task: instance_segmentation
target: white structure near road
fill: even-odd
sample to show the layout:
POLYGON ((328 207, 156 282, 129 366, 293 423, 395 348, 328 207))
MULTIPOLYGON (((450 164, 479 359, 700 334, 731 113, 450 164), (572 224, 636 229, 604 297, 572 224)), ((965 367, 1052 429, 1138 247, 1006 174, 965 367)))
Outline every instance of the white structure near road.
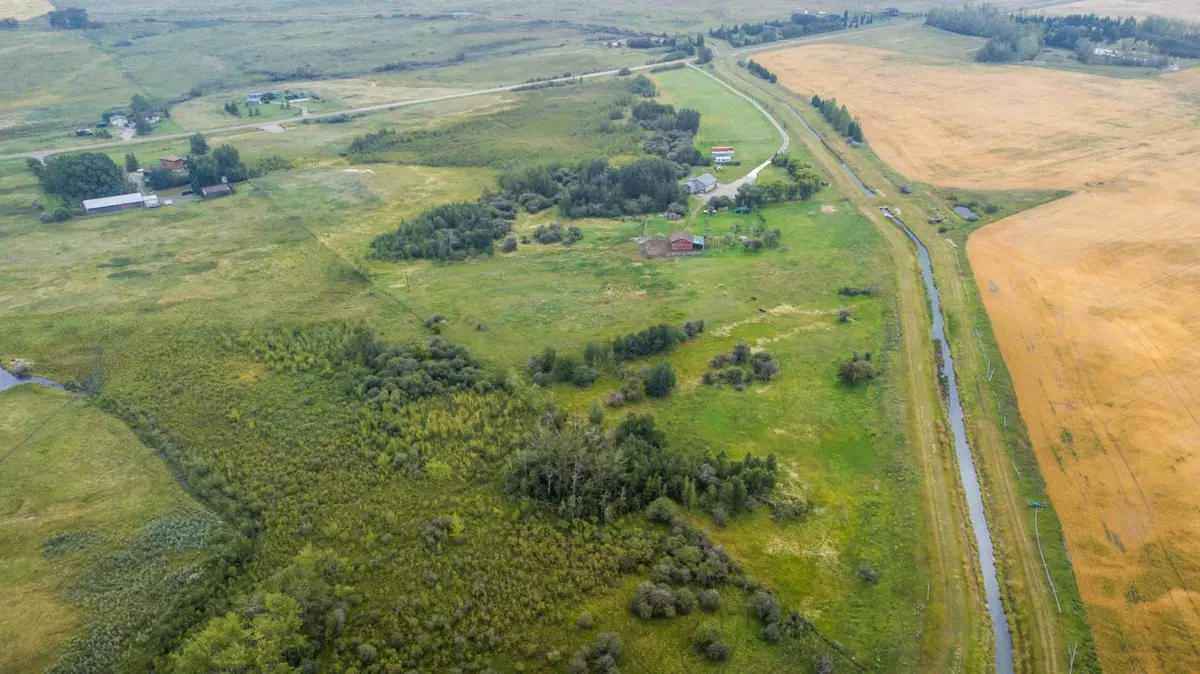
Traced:
POLYGON ((86 214, 95 214, 146 207, 154 208, 160 205, 160 199, 154 194, 144 196, 139 192, 121 195, 85 200, 80 203, 86 214))

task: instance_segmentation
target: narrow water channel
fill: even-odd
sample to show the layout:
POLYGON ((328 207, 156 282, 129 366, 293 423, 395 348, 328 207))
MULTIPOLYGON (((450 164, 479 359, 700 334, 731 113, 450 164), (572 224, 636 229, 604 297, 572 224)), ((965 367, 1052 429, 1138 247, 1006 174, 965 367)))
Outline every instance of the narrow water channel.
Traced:
POLYGON ((945 325, 928 249, 903 222, 885 207, 880 209, 887 218, 900 227, 918 248, 920 267, 932 313, 932 335, 940 347, 942 362, 940 375, 946 377, 949 401, 948 413, 960 475, 966 497, 970 519, 979 554, 988 610, 991 617, 995 638, 996 674, 1012 674, 1014 670, 1012 641, 1007 618, 1000 596, 993 545, 983 506, 980 486, 971 451, 966 437, 962 406, 957 384, 956 372, 945 330, 945 325))

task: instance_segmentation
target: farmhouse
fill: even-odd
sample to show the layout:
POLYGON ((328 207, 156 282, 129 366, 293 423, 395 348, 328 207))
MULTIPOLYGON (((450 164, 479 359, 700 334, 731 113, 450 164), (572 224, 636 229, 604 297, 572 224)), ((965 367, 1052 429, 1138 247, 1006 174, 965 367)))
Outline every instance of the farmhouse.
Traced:
POLYGON ((80 203, 83 209, 88 215, 140 208, 146 206, 148 201, 158 206, 158 197, 154 195, 148 195, 144 197, 141 193, 135 193, 85 200, 80 203))
POLYGON ((119 128, 125 128, 128 124, 128 119, 123 116, 117 115, 112 117, 108 120, 110 125, 119 128))
POLYGON ((232 194, 233 190, 231 186, 227 184, 220 184, 201 188, 199 191, 201 197, 206 199, 211 198, 216 198, 226 196, 232 194))
POLYGON ((168 155, 160 158, 160 169, 167 171, 181 171, 186 170, 186 167, 184 159, 175 155, 168 155))
POLYGON ((714 189, 717 184, 717 179, 711 174, 707 173, 692 179, 684 183, 685 190, 692 194, 701 194, 706 193, 714 189))
POLYGON ((245 105, 258 105, 263 102, 264 92, 252 92, 246 94, 245 105))
POLYGON ((732 162, 734 158, 734 147, 730 146, 716 146, 711 148, 710 152, 710 156, 713 162, 717 164, 724 164, 732 162))

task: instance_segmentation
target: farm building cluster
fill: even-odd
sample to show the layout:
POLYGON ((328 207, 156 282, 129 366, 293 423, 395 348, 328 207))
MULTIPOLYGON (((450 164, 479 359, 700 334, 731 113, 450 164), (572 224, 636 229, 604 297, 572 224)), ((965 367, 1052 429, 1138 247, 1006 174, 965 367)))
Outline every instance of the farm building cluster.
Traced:
POLYGON ((699 255, 703 253, 705 246, 705 240, 703 236, 695 235, 686 231, 678 231, 673 233, 667 238, 656 238, 648 239, 642 242, 642 250, 644 255, 649 258, 660 257, 669 257, 699 255))

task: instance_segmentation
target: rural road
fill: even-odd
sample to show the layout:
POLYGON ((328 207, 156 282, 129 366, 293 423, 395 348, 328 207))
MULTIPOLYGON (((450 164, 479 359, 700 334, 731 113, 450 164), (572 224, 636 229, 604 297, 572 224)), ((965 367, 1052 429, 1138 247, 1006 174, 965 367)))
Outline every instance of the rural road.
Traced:
MULTIPOLYGON (((587 79, 618 75, 620 68, 576 76, 562 77, 457 93, 441 96, 390 102, 318 114, 305 114, 300 118, 293 118, 272 123, 257 123, 198 129, 182 133, 137 137, 127 140, 116 140, 109 142, 0 155, 0 161, 24 158, 35 158, 40 159, 59 154, 131 146, 139 144, 185 139, 196 133, 213 135, 241 131, 261 129, 266 126, 283 126, 301 123, 305 120, 317 120, 328 117, 359 114, 512 91, 533 85, 572 81, 580 78, 587 79)), ((629 71, 634 72, 646 70, 664 65, 658 63, 631 67, 629 71)), ((678 62, 687 64, 695 59, 689 59, 678 62)))
MULTIPOLYGON (((589 79, 617 75, 621 69, 612 69, 578 76, 563 77, 463 92, 441 96, 390 102, 318 114, 308 114, 305 109, 301 117, 274 122, 280 127, 328 117, 366 113, 512 91, 534 84, 550 83, 571 81, 578 78, 589 79)), ((269 124, 255 123, 192 130, 183 133, 147 136, 101 143, 53 148, 0 155, 0 161, 25 158, 35 158, 40 159, 59 154, 132 146, 140 144, 186 139, 195 133, 210 135, 261 129, 269 124)), ((829 33, 772 43, 769 48, 776 49, 796 44, 823 41, 835 37, 839 33, 829 33)), ((719 79, 714 78, 723 85, 754 104, 763 114, 767 114, 757 103, 719 79)), ((664 65, 659 63, 630 67, 631 72, 643 71, 664 65)), ((787 148, 787 135, 772 117, 772 122, 784 138, 784 146, 781 151, 787 148)), ((762 46, 735 51, 734 55, 762 50, 762 46)), ((886 27, 886 23, 881 26, 857 29, 853 32, 865 32, 886 27)), ((674 62, 693 66, 695 58, 674 62)), ((765 164, 753 170, 752 175, 756 177, 765 164)), ((714 55, 720 55, 714 45, 714 55)))
MULTIPOLYGON (((790 143, 790 138, 778 121, 764 108, 756 101, 724 81, 697 67, 692 63, 688 63, 689 67, 711 79, 751 104, 771 123, 782 138, 782 143, 779 149, 768 159, 741 178, 729 183, 721 183, 712 191, 699 197, 705 202, 717 196, 735 197, 739 188, 744 184, 752 184, 757 181, 758 174, 770 164, 774 156, 786 152, 790 143)), ((713 46, 714 55, 719 55, 717 48, 713 46)))

